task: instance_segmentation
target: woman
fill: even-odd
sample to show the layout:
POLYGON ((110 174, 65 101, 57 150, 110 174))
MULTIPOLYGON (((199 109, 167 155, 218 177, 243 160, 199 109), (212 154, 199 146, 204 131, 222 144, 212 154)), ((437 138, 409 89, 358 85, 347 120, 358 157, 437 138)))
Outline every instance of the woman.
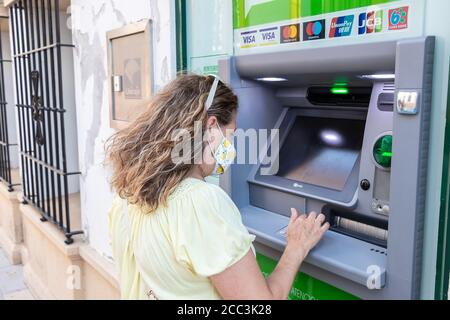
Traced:
POLYGON ((112 185, 118 195, 109 214, 109 225, 114 258, 119 270, 122 299, 286 299, 300 265, 310 251, 318 242, 329 226, 324 216, 312 213, 308 216, 300 215, 293 208, 287 232, 287 247, 273 273, 265 280, 257 264, 252 243, 255 237, 248 233, 242 222, 239 211, 225 192, 217 186, 205 182, 204 177, 224 172, 235 156, 231 136, 236 128, 237 98, 227 86, 211 76, 182 75, 172 82, 155 97, 148 111, 127 128, 113 136, 108 147, 107 158, 113 170, 112 185), (190 147, 192 141, 199 141, 183 161, 174 161, 180 142, 180 132, 188 133, 190 147))

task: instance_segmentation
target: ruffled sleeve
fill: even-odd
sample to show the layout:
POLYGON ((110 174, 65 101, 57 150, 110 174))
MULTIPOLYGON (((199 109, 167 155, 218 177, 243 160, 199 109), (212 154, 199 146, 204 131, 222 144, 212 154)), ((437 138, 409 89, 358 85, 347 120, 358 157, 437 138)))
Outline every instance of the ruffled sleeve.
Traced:
POLYGON ((205 183, 200 183, 187 193, 175 201, 177 215, 172 230, 176 257, 177 261, 184 264, 193 272, 201 276, 208 277, 220 273, 240 260, 253 248, 252 244, 255 237, 249 233, 243 224, 239 211, 227 194, 217 186, 205 183))

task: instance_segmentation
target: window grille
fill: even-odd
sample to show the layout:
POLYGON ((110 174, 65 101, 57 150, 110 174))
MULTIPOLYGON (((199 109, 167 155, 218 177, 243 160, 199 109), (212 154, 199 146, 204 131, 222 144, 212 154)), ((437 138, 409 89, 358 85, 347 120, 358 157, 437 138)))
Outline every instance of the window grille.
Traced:
POLYGON ((65 233, 67 245, 73 243, 73 236, 83 232, 72 229, 69 179, 80 174, 76 169, 69 168, 69 160, 67 151, 68 145, 67 125, 75 126, 75 123, 68 123, 67 115, 68 111, 74 112, 75 105, 65 105, 65 101, 68 83, 62 74, 69 68, 73 68, 73 62, 63 54, 62 50, 71 57, 73 45, 62 40, 61 28, 65 21, 61 21, 59 0, 22 0, 15 3, 10 10, 14 68, 16 87, 16 102, 18 118, 21 171, 24 203, 32 205, 41 213, 43 222, 50 221, 60 228, 65 233))

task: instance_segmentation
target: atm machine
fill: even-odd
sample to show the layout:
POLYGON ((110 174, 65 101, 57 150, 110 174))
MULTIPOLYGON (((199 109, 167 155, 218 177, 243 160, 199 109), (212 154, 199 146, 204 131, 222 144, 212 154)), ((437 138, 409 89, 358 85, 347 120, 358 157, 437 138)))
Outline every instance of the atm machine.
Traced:
MULTIPOLYGON (((244 164, 234 164, 221 180, 221 185, 228 193, 241 211, 244 224, 256 238, 255 246, 259 256, 276 261, 281 256, 286 244, 286 231, 292 206, 302 213, 323 212, 332 226, 317 247, 310 253, 299 272, 322 283, 360 299, 419 299, 420 291, 424 218, 434 53, 434 37, 424 37, 397 41, 345 45, 337 47, 312 48, 274 53, 264 53, 230 57, 219 62, 220 75, 233 89, 239 98, 238 127, 242 129, 237 138, 252 129, 278 130, 279 153, 272 163, 266 159, 274 150, 274 139, 264 144, 257 162, 244 164), (262 173, 277 162, 278 170, 269 175, 262 173)), ((320 297, 328 298, 326 291, 320 297)))

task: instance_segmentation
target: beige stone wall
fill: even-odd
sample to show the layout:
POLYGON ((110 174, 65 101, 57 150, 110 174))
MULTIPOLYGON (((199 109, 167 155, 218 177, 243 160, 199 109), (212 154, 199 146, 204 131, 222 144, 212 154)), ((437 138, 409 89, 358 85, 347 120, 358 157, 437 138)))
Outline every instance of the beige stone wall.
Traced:
POLYGON ((114 265, 95 251, 86 243, 78 239, 71 245, 64 244, 65 236, 53 224, 40 221, 40 214, 30 205, 20 205, 20 209, 23 219, 23 229, 24 241, 21 253, 23 258, 25 283, 36 298, 41 299, 75 300, 86 299, 92 300, 97 299, 120 299, 119 287, 115 275, 114 265))
POLYGON ((104 299, 109 300, 115 300, 120 299, 120 291, 118 282, 116 276, 116 272, 114 264, 105 258, 101 256, 91 247, 87 245, 80 246, 80 254, 83 260, 82 269, 82 291, 84 292, 83 299, 90 300, 104 299))
POLYGON ((15 265, 21 263, 21 246, 23 238, 22 227, 22 221, 21 214, 19 210, 19 201, 17 197, 17 192, 9 192, 4 184, 0 184, 0 245, 4 250, 11 264, 15 265))

